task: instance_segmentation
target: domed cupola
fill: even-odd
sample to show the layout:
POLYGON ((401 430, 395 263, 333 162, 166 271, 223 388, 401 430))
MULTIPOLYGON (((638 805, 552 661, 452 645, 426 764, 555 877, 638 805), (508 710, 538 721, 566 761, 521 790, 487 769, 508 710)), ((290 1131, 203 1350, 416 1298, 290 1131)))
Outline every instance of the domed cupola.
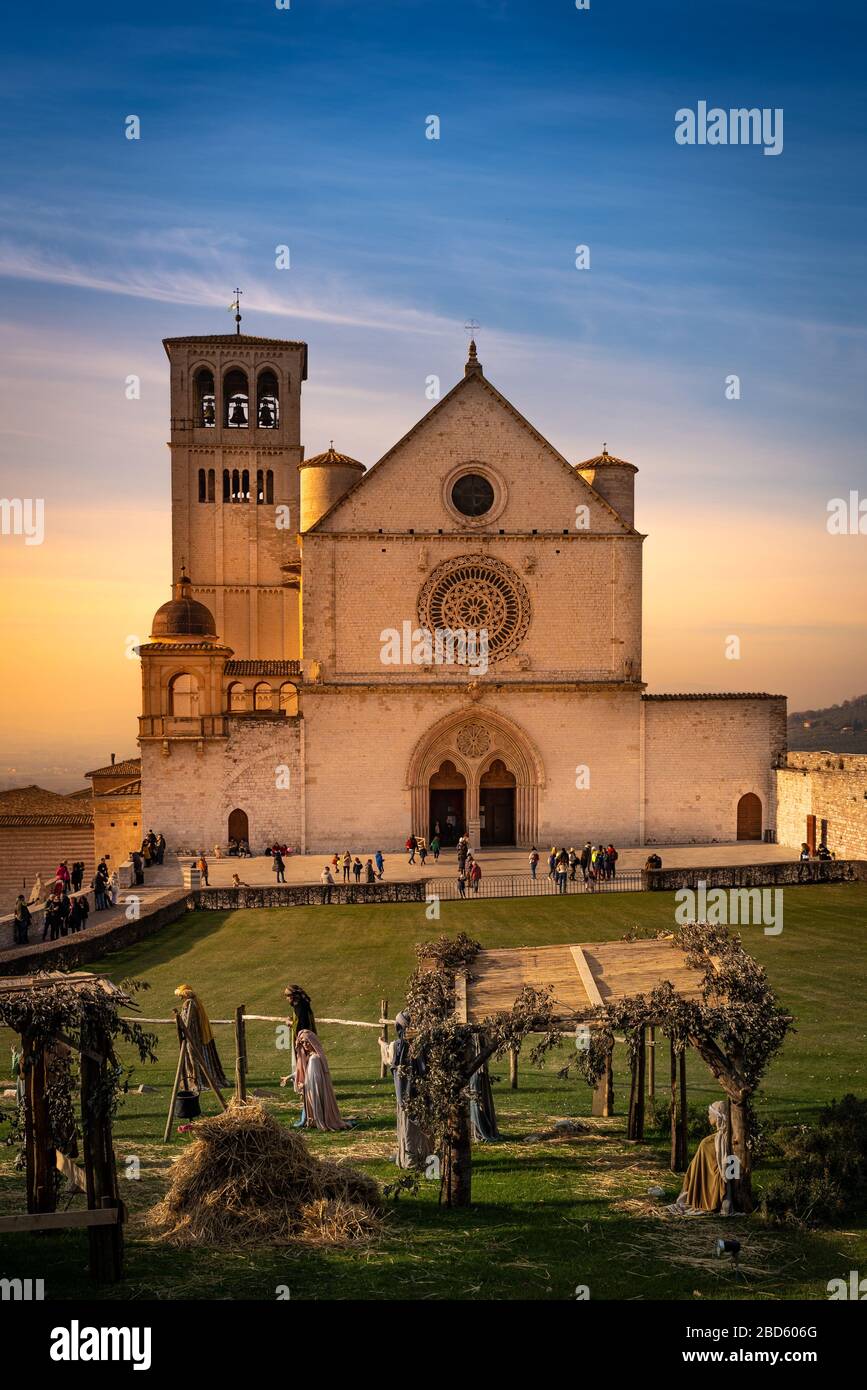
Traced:
POLYGON ((313 526, 358 480, 365 470, 363 463, 335 450, 332 440, 328 450, 309 459, 303 460, 298 466, 300 474, 300 528, 302 532, 313 526))
POLYGON ((207 607, 191 596, 192 583, 182 565, 180 577, 173 587, 173 597, 156 611, 153 619, 151 641, 202 642, 213 642, 217 639, 215 618, 207 607))

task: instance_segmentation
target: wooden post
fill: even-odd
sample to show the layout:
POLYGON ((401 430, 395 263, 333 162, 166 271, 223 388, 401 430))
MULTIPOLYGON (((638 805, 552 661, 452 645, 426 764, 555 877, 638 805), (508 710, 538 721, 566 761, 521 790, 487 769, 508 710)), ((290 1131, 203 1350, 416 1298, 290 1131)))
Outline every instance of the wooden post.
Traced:
POLYGON ((44 1048, 35 1046, 33 1037, 25 1033, 22 1040, 21 1065, 24 1071, 25 1091, 25 1146, 28 1213, 53 1212, 56 1208, 56 1153, 52 1142, 46 1090, 47 1076, 44 1048))
POLYGON ((645 1135, 645 1096, 646 1074, 646 1032, 642 1026, 639 1033, 638 1050, 636 1060, 636 1097, 635 1112, 633 1118, 633 1131, 632 1138, 638 1142, 643 1142, 645 1135))
POLYGON ((116 1165, 112 1142, 110 1117, 105 1105, 105 1098, 108 1094, 105 1075, 106 1061, 104 1050, 102 1060, 97 1060, 89 1049, 81 1052, 82 1139, 88 1208, 92 1210, 119 1209, 121 1218, 113 1224, 88 1227, 90 1271, 93 1278, 100 1283, 116 1282, 122 1277, 123 1255, 122 1203, 119 1198, 116 1165))
POLYGON ((509 1048, 509 1073, 510 1087, 513 1091, 518 1089, 518 1050, 515 1048, 509 1048))
POLYGON ((656 1071, 656 1046, 655 1027, 651 1026, 649 1032, 650 1034, 648 1044, 649 1053, 647 1071, 647 1108, 652 1122, 655 1120, 655 1093, 656 1071))
MULTIPOLYGON (((388 1016, 388 999, 382 999, 380 1005, 380 1019, 385 1020, 388 1016)), ((381 1060, 380 1071, 380 1079, 385 1079, 389 1074, 389 1069, 384 1060, 381 1060)), ((383 1042, 387 1044, 388 1040, 389 1031, 387 1023, 383 1023, 380 1035, 383 1042)))
POLYGON ((732 1199, 735 1210, 746 1214, 753 1210, 753 1202, 751 1180, 751 1152, 749 1144, 750 1114, 750 1100, 746 1098, 741 1101, 731 1100, 730 1111, 731 1119, 730 1150, 739 1163, 739 1175, 732 1181, 732 1199))
POLYGON ((235 1094, 237 1102, 242 1103, 247 1099, 246 1081, 247 1065, 245 1020, 244 1022, 245 1004, 236 1007, 234 1023, 236 1055, 235 1072, 235 1094))
POLYGON ((678 1055, 673 1037, 670 1044, 671 1139, 670 1164, 672 1171, 679 1172, 685 1171, 687 1164, 686 1068, 685 1045, 678 1055))
POLYGON ((174 1112, 186 1050, 186 1042, 181 1032, 179 1016, 175 1010, 179 1047, 178 1062, 170 1098, 166 1125, 162 1142, 168 1142, 171 1133, 174 1117, 174 1112))
POLYGON ((682 1170, 685 1171, 688 1165, 688 1121, 686 1061, 687 1055, 687 1049, 685 1044, 680 1052, 679 1065, 679 1088, 680 1092, 679 1117, 680 1125, 679 1148, 682 1170))
POLYGON ((593 1091, 591 1106, 591 1112, 592 1116, 607 1117, 614 1116, 614 1101, 613 1047, 612 1047, 603 1073, 593 1091))

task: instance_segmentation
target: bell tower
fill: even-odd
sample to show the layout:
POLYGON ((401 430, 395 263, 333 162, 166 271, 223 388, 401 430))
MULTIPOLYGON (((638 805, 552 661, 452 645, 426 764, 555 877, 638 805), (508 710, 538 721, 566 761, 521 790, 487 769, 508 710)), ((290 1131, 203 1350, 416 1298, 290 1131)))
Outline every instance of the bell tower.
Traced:
POLYGON ((300 554, 296 538, 300 526, 299 465, 303 457, 300 435, 301 386, 307 375, 307 344, 238 333, 164 339, 170 364, 173 574, 184 565, 194 578, 195 597, 214 613, 218 635, 239 659, 298 659, 300 655, 299 598, 300 554))

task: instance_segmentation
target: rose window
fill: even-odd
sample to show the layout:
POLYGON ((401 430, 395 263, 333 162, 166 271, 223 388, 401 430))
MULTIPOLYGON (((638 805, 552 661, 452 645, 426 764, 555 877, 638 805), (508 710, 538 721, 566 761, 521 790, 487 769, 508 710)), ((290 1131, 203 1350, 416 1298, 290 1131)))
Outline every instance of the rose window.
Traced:
POLYGON ((503 562, 483 556, 468 556, 447 562, 435 571, 422 589, 419 599, 419 622, 434 634, 439 630, 454 633, 487 633, 489 661, 501 659, 519 646, 529 628, 530 610, 528 593, 518 575, 503 562))

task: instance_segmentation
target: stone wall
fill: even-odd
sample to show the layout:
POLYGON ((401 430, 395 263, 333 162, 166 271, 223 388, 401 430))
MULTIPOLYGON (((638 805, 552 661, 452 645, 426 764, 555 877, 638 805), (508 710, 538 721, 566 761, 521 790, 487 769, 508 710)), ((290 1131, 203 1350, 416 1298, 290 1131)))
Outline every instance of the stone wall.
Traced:
POLYGON ((820 752, 795 752, 788 754, 785 766, 777 770, 776 775, 780 839, 785 834, 788 843, 799 844, 807 840, 807 816, 816 816, 816 844, 824 839, 830 850, 839 857, 867 858, 867 755, 820 752))
POLYGON ((784 698, 751 698, 747 695, 729 698, 676 696, 645 699, 645 840, 647 844, 733 842, 737 837, 737 808, 740 797, 752 791, 762 802, 762 830, 776 831, 776 780, 774 765, 785 750, 786 703, 784 698))
POLYGON ((168 855, 179 849, 212 853, 216 844, 225 847, 228 841, 228 817, 235 808, 245 811, 248 817, 250 846, 259 852, 276 839, 297 848, 303 842, 303 720, 279 716, 228 719, 229 736, 224 740, 171 740, 169 756, 164 755, 161 742, 142 742, 142 815, 144 824, 166 837, 168 855))
POLYGON ((684 888, 695 888, 702 882, 709 888, 727 888, 775 886, 802 886, 827 883, 867 882, 867 861, 852 861, 842 860, 824 861, 812 860, 807 862, 793 861, 747 865, 676 868, 642 872, 646 888, 651 891, 674 891, 684 888))
POLYGON ((94 820, 93 843, 96 861, 104 857, 111 871, 127 861, 133 849, 139 849, 149 826, 142 827, 141 793, 127 795, 114 794, 105 798, 95 797, 93 803, 94 820))

